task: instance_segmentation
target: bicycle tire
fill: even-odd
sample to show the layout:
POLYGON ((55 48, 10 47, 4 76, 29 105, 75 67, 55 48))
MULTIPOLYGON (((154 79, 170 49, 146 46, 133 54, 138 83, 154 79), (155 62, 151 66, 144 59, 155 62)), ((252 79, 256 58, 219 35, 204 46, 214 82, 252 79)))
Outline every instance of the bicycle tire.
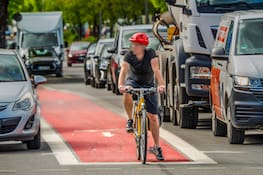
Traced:
POLYGON ((137 127, 140 127, 140 119, 139 121, 137 117, 135 117, 134 120, 135 124, 135 128, 136 128, 134 131, 134 132, 136 147, 137 160, 141 160, 141 153, 140 148, 141 150, 140 146, 141 148, 140 141, 140 137, 138 133, 141 132, 138 130, 141 130, 137 127))
POLYGON ((141 132, 140 141, 140 145, 141 151, 140 149, 141 156, 141 160, 142 164, 145 164, 146 163, 147 153, 147 118, 146 111, 144 110, 142 111, 141 122, 141 132))

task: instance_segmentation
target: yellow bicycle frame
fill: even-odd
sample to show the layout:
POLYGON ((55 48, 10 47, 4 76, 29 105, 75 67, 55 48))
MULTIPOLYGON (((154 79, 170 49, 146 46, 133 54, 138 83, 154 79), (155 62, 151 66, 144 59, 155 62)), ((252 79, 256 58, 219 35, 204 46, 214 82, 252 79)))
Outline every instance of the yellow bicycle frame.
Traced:
POLYGON ((142 116, 138 115, 142 108, 142 104, 145 103, 145 99, 142 97, 140 97, 139 101, 135 108, 134 113, 134 120, 135 118, 134 122, 135 120, 134 124, 136 125, 137 124, 136 128, 137 132, 137 136, 140 137, 141 133, 141 121, 140 117, 142 116))

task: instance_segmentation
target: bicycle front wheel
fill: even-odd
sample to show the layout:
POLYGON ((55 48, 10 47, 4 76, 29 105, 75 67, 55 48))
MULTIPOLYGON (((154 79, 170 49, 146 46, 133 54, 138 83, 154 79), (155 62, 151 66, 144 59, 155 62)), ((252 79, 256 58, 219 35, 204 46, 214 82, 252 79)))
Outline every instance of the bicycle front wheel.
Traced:
POLYGON ((145 164, 146 163, 147 151, 147 115, 145 110, 142 111, 141 122, 141 130, 140 145, 141 160, 142 164, 145 164))

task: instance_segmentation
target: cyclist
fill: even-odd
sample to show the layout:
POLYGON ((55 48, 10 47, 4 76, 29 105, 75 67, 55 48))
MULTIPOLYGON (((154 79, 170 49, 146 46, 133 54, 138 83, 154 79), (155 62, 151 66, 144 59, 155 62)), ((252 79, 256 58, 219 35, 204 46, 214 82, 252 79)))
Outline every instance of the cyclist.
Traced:
MULTIPOLYGON (((159 84, 157 89, 159 93, 163 93, 165 89, 164 82, 163 78, 160 72, 158 62, 158 58, 154 50, 146 47, 148 46, 149 42, 148 36, 144 33, 134 33, 129 39, 131 43, 131 49, 125 56, 121 66, 121 71, 120 71, 118 87, 121 93, 123 93, 123 99, 124 107, 128 116, 126 131, 129 133, 133 132, 132 107, 133 107, 132 98, 132 94, 125 93, 127 89, 131 87, 136 88, 148 88, 154 86, 154 74, 159 84)), ((153 94, 147 95, 145 97, 146 104, 146 108, 148 115, 150 123, 150 128, 154 143, 154 147, 150 148, 150 152, 156 155, 157 160, 164 160, 161 148, 159 144, 159 129, 158 110, 157 93, 153 94)))

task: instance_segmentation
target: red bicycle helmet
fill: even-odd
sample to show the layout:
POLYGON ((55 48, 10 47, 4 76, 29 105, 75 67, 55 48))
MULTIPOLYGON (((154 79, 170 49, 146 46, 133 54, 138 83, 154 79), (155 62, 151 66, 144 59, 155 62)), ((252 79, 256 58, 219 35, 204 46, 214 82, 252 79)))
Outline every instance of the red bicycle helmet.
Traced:
POLYGON ((132 35, 133 36, 128 39, 132 42, 139 43, 139 44, 146 45, 146 47, 149 43, 149 40, 147 35, 144 33, 136 33, 132 35))

